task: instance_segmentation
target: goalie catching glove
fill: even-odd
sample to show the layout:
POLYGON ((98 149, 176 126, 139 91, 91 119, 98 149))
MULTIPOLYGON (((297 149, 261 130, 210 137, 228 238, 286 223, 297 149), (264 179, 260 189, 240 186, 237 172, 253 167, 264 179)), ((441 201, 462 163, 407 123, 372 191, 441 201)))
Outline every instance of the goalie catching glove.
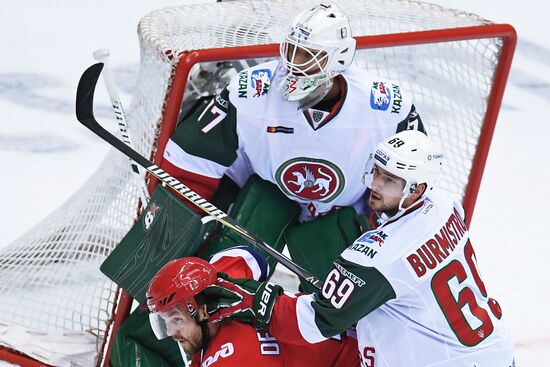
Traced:
POLYGON ((259 282, 252 279, 244 278, 233 279, 224 273, 218 273, 218 281, 216 285, 211 285, 202 292, 209 298, 208 304, 209 322, 218 322, 224 319, 233 320, 252 324, 267 331, 276 299, 283 291, 282 287, 270 282, 259 282))

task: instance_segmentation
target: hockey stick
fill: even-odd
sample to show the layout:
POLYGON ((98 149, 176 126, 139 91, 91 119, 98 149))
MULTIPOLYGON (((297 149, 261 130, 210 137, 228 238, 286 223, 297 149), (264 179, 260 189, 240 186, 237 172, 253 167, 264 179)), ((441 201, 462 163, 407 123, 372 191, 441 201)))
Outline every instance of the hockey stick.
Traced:
MULTIPOLYGON (((128 130, 128 125, 120 97, 108 63, 109 54, 109 50, 104 48, 105 49, 99 49, 93 52, 93 56, 97 61, 102 62, 104 66, 102 74, 118 124, 122 139, 124 143, 133 149, 134 146, 131 141, 128 130)), ((147 205, 150 199, 150 196, 147 189, 142 168, 131 159, 130 158, 130 163, 132 170, 135 174, 135 179, 138 189, 138 193, 143 206, 147 205)))
POLYGON ((93 113, 93 100, 96 84, 103 68, 103 63, 98 63, 89 67, 82 75, 78 85, 76 100, 76 114, 79 121, 97 135, 159 179, 163 186, 167 186, 187 200, 226 226, 238 233, 251 243, 271 256, 291 271, 320 290, 323 284, 317 277, 274 249, 257 236, 241 226, 224 212, 206 200, 182 183, 148 160, 102 127, 96 120, 93 113))

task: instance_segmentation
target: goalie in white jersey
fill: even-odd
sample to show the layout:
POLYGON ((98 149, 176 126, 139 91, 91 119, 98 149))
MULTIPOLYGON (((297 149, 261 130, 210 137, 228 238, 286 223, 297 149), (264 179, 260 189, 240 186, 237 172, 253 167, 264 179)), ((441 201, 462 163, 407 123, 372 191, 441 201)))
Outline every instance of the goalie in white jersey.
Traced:
POLYGON ((302 207, 301 220, 306 221, 342 206, 353 206, 361 214, 364 210, 365 187, 360 184, 362 169, 361 159, 372 150, 377 142, 401 130, 412 129, 424 130, 414 105, 398 83, 372 75, 352 64, 355 51, 355 42, 347 17, 335 4, 327 3, 307 9, 298 15, 292 23, 281 46, 281 58, 246 69, 234 76, 227 87, 217 96, 185 117, 166 146, 161 167, 209 201, 225 173, 241 187, 251 174, 256 173, 263 179, 275 183, 283 193, 302 207))
POLYGON ((293 343, 315 343, 338 334, 355 324, 363 367, 418 367, 422 366, 455 367, 509 367, 515 365, 512 345, 507 334, 499 304, 491 298, 479 272, 476 258, 464 220, 464 211, 459 201, 435 186, 442 167, 443 154, 423 133, 407 130, 385 140, 376 147, 365 170, 364 181, 372 190, 369 200, 370 208, 384 212, 384 222, 376 229, 363 234, 341 254, 326 278, 321 294, 295 296, 282 294, 280 287, 269 283, 246 284, 247 293, 242 291, 242 281, 222 277, 211 291, 225 293, 226 298, 213 309, 214 317, 256 322, 269 328, 269 332, 280 340, 293 343))

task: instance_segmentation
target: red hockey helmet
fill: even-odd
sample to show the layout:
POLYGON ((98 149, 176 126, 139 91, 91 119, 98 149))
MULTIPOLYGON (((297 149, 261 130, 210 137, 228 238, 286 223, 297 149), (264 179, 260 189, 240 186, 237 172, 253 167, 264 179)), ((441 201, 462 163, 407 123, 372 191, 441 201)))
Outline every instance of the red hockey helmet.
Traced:
POLYGON ((198 307, 196 296, 207 287, 217 282, 217 272, 213 265, 199 258, 192 257, 172 260, 159 270, 150 283, 146 293, 148 307, 151 312, 149 316, 150 324, 155 335, 160 340, 173 335, 187 325, 187 320, 196 318, 198 307))
POLYGON ((176 259, 169 262, 158 271, 151 281, 147 290, 146 295, 148 308, 152 312, 162 312, 171 308, 177 305, 182 305, 186 307, 194 317, 198 307, 195 297, 207 287, 217 282, 217 272, 213 265, 202 259, 195 257, 184 257, 186 258, 176 259))

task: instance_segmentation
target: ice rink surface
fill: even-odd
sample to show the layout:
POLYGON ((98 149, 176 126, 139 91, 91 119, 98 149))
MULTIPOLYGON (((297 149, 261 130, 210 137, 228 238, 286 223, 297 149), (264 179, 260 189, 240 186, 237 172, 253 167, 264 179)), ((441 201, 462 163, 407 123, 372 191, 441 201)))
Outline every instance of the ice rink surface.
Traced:
MULTIPOLYGON (((18 1, 0 0, 0 46, 2 50, 0 61, 0 160, 2 167, 0 186, 0 247, 7 245, 36 224, 74 193, 96 169, 109 147, 77 123, 74 114, 74 99, 77 82, 83 70, 93 62, 91 52, 104 46, 111 49, 111 65, 127 106, 140 61, 136 27, 140 17, 154 9, 183 2, 160 0, 75 2, 66 0, 18 1)), ((550 39, 544 30, 550 8, 547 3, 531 0, 518 2, 449 0, 432 1, 448 7, 470 11, 493 21, 512 24, 518 32, 518 45, 482 182, 471 227, 472 240, 484 279, 490 294, 499 301, 515 340, 518 365, 531 367, 548 365, 550 358, 550 314, 548 310, 550 275, 550 226, 546 223, 550 216, 547 212, 550 202, 547 185, 550 171, 545 165, 550 153, 550 143, 546 140, 550 130, 550 39)), ((98 88, 96 115, 103 120, 112 119, 106 92, 98 88)))

